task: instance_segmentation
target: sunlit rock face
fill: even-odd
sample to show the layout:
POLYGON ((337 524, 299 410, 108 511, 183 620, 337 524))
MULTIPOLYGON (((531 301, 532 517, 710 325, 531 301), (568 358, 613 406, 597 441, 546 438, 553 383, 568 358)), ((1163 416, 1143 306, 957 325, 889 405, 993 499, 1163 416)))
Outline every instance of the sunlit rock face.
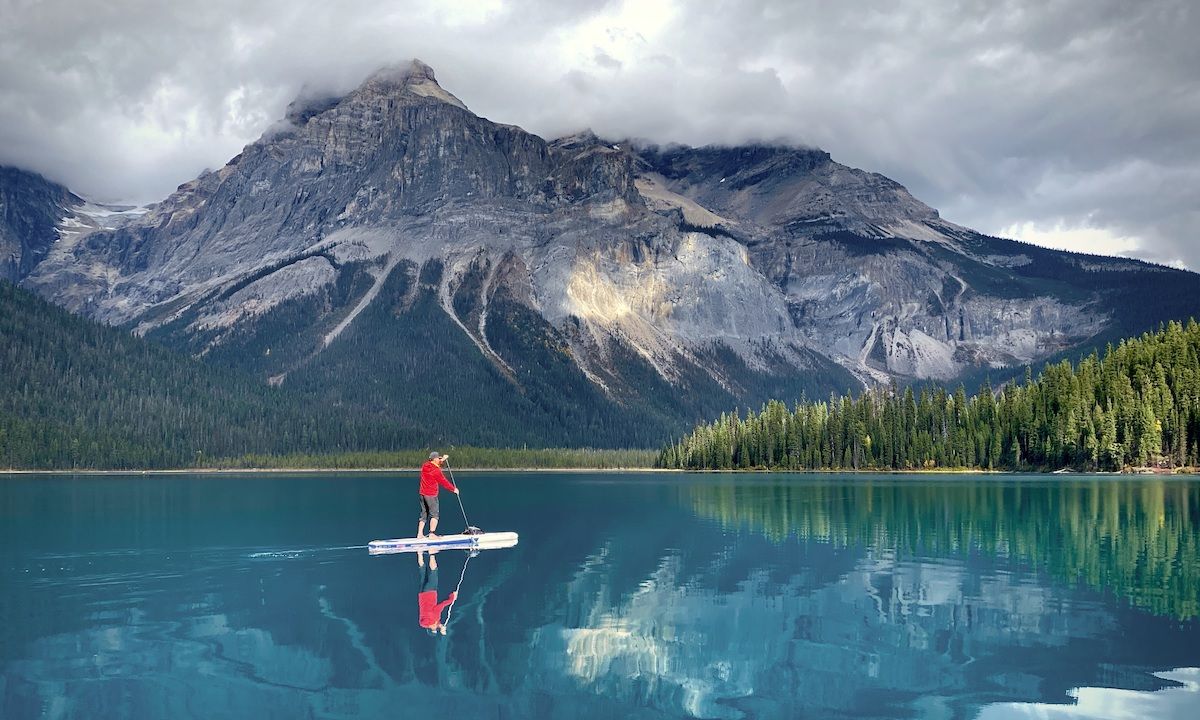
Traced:
MULTIPOLYGON (((431 287, 445 316, 496 370, 496 380, 524 387, 521 352, 532 342, 553 349, 602 396, 628 402, 646 391, 647 382, 626 382, 631 362, 668 387, 718 395, 725 404, 753 403, 769 394, 818 394, 863 383, 915 378, 951 379, 965 372, 1029 363, 1131 323, 1113 308, 1111 275, 1145 287, 1150 317, 1177 312, 1166 300, 1200 288, 1193 275, 1120 259, 1085 258, 985 237, 943 220, 893 180, 838 164, 820 150, 753 145, 733 148, 648 147, 604 140, 586 132, 553 141, 476 116, 437 83, 431 68, 417 61, 378 72, 346 96, 297 99, 280 122, 221 169, 201 175, 150 209, 102 223, 58 219, 63 240, 47 246, 23 283, 74 311, 166 338, 194 353, 251 356, 252 337, 287 321, 287 336, 246 364, 253 371, 281 383, 352 331, 398 274, 437 273, 431 287), (536 334, 497 349, 499 334, 536 334)), ((693 421, 698 409, 664 411, 693 421)))
POLYGON ((642 190, 656 206, 675 205, 689 223, 716 226, 744 244, 753 267, 780 290, 798 332, 864 378, 890 376, 949 379, 971 366, 999 367, 1034 361, 1102 331, 1109 318, 1102 309, 1064 300, 1052 292, 1032 291, 1013 277, 1014 285, 998 295, 975 281, 981 273, 991 282, 999 268, 1009 266, 1017 245, 984 237, 941 219, 936 211, 915 199, 902 186, 882 176, 843 166, 819 150, 752 147, 651 150, 641 152, 653 182, 642 190), (994 247, 998 252, 983 256, 979 250, 994 247))

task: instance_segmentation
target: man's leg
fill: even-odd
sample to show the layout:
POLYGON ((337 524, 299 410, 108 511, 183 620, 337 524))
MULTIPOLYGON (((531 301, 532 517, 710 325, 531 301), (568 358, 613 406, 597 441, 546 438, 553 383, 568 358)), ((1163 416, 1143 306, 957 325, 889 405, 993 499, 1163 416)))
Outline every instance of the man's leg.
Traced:
POLYGON ((436 530, 440 514, 439 500, 435 495, 425 500, 429 518, 429 536, 436 536, 436 530))
MULTIPOLYGON (((420 592, 424 592, 430 590, 436 591, 438 586, 437 579, 437 565, 432 553, 428 557, 429 563, 419 566, 420 584, 420 592)), ((423 553, 416 553, 420 556, 423 553)))

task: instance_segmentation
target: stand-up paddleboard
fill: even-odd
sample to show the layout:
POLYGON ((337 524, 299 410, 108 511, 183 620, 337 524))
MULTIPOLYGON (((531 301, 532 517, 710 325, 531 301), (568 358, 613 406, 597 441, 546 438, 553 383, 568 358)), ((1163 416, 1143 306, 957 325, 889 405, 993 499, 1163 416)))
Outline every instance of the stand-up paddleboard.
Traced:
POLYGON ((414 552, 430 550, 455 549, 478 550, 507 548, 517 545, 518 535, 514 532, 490 532, 492 533, 446 535, 435 537, 391 539, 371 541, 368 545, 369 554, 376 554, 414 552))

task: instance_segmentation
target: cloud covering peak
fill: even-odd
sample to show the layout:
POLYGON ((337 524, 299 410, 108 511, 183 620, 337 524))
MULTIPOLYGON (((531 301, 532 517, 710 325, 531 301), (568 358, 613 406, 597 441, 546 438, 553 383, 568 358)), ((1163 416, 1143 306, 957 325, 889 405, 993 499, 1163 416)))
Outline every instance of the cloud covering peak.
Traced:
POLYGON ((378 69, 422 57, 442 75, 429 84, 494 121, 516 124, 550 139, 589 127, 601 135, 697 145, 767 140, 823 147, 842 162, 887 174, 951 220, 985 231, 1078 250, 1121 253, 1200 268, 1200 133, 1194 130, 1200 111, 1200 16, 1187 0, 1090 0, 930 3, 875 0, 838 6, 816 0, 713 3, 604 0, 455 3, 328 3, 311 0, 212 1, 200 4, 130 0, 93 4, 2 1, 5 21, 0 27, 0 161, 40 172, 78 192, 103 200, 155 201, 205 168, 219 166, 302 104, 345 95, 378 69))

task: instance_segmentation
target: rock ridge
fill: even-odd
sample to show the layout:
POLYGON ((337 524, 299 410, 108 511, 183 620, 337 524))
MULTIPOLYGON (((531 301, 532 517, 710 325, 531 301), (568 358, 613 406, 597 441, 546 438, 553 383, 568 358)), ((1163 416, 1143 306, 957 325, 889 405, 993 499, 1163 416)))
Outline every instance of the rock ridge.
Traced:
MULTIPOLYGON (((1150 270, 1131 260, 1076 256, 983 235, 949 222, 892 179, 837 163, 823 150, 761 144, 698 148, 604 139, 589 130, 552 140, 478 117, 438 84, 431 67, 417 61, 377 71, 346 95, 297 98, 283 121, 220 169, 194 179, 142 214, 82 228, 66 228, 21 282, 52 300, 105 322, 126 325, 202 356, 219 357, 279 382, 301 382, 349 346, 396 352, 388 338, 444 323, 502 387, 516 388, 528 407, 557 408, 564 400, 549 388, 566 387, 587 407, 618 407, 650 424, 693 420, 719 408, 878 383, 950 379, 1039 361, 1143 322, 1121 298, 1150 270)), ((1154 283, 1137 290, 1159 320, 1192 306, 1175 298, 1200 295, 1195 274, 1157 269, 1154 283)))

